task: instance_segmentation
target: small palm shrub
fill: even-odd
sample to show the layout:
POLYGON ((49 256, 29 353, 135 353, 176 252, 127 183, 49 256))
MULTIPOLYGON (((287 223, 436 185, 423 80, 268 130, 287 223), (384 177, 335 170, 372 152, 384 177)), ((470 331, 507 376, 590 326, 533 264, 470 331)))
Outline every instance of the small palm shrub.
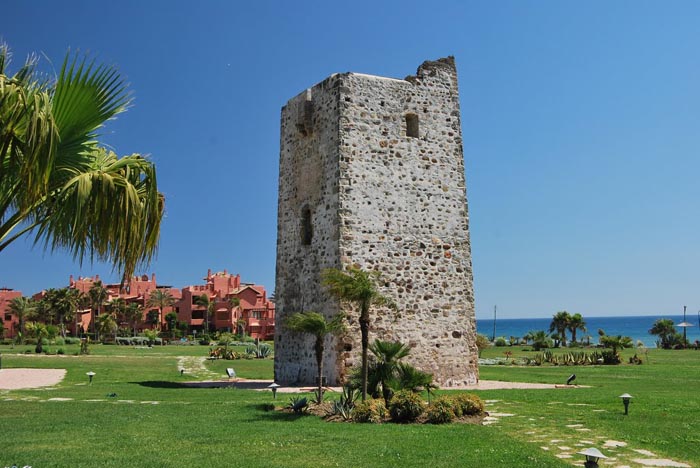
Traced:
POLYGON ((387 409, 382 399, 369 399, 365 401, 355 404, 354 408, 352 411, 352 421, 360 423, 381 423, 387 415, 387 409))
POLYGON ((440 424, 449 423, 453 421, 455 417, 455 406, 451 398, 445 396, 441 396, 432 402, 427 409, 427 421, 432 424, 440 424))
POLYGON ((609 365, 613 365, 620 364, 622 361, 620 354, 614 350, 603 350, 601 354, 602 354, 603 364, 609 365))
POLYGON ((419 394, 413 392, 408 390, 401 390, 393 395, 389 405, 389 412, 392 420, 401 423, 414 422, 424 413, 425 405, 419 394))
POLYGON ((455 413, 458 417, 463 416, 471 416, 483 413, 485 406, 483 401, 478 395, 467 393, 461 393, 452 397, 453 404, 455 409, 455 413))

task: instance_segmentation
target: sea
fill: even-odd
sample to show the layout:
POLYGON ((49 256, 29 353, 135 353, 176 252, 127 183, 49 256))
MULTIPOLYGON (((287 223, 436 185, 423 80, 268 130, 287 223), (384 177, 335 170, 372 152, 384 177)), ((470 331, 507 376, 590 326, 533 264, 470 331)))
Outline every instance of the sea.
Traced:
MULTIPOLYGON (((666 315, 664 316, 631 316, 609 317, 583 317, 586 324, 587 332, 577 331, 577 341, 584 340, 590 335, 590 344, 598 344, 598 330, 602 329, 608 335, 620 335, 632 337, 635 346, 639 340, 648 348, 655 348, 658 337, 649 334, 648 331, 657 319, 671 319, 676 325, 683 322, 683 315, 666 315)), ((507 342, 510 336, 515 336, 521 338, 530 331, 544 330, 548 332, 552 317, 547 318, 521 318, 517 319, 495 318, 495 337, 504 337, 507 342)), ((685 321, 694 325, 686 329, 687 338, 691 343, 700 339, 700 331, 698 325, 698 316, 694 313, 688 313, 685 321)), ((477 332, 492 339, 494 334, 494 319, 477 319, 477 332)), ((679 334, 683 332, 683 328, 675 327, 679 334)), ((566 335, 570 338, 570 332, 566 335)))

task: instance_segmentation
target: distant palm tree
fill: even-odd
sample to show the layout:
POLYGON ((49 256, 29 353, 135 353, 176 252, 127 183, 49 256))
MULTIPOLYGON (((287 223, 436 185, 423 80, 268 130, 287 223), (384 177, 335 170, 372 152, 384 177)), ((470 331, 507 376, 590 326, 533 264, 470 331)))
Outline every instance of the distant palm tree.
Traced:
POLYGON ((562 346, 566 346, 566 333, 570 323, 571 317, 569 313, 565 311, 559 311, 554 315, 549 328, 549 332, 556 331, 561 339, 562 346))
POLYGON ((88 292, 88 296, 91 304, 91 327, 94 337, 97 338, 96 333, 97 330, 96 317, 100 315, 102 311, 102 307, 106 302, 109 296, 108 290, 103 285, 101 281, 95 281, 90 288, 88 292))
POLYGON ((528 331, 523 337, 524 342, 525 340, 525 345, 528 345, 529 341, 533 340, 533 339, 535 332, 533 331, 528 331))
POLYGON ((551 340, 549 336, 546 331, 542 330, 538 330, 530 333, 532 333, 533 348, 537 351, 544 348, 549 348, 551 345, 551 340))
POLYGON ((369 313, 372 306, 392 305, 390 300, 379 292, 376 283, 378 276, 378 272, 368 272, 358 268, 350 267, 345 271, 337 269, 328 269, 323 272, 323 283, 332 295, 342 302, 348 302, 358 307, 360 314, 359 321, 361 333, 362 357, 362 369, 361 373, 362 385, 362 401, 366 401, 367 393, 368 361, 369 333, 370 318, 369 313))
POLYGON ((169 290, 165 289, 156 289, 151 291, 150 295, 147 301, 147 306, 152 307, 156 307, 158 310, 158 319, 157 328, 160 329, 162 324, 163 314, 163 309, 171 306, 175 304, 175 300, 169 290))
POLYGON ((206 308, 205 316, 206 328, 206 333, 210 333, 210 317, 213 315, 215 307, 215 299, 211 299, 207 294, 203 294, 195 297, 194 302, 195 304, 206 308))
POLYGON ((102 313, 98 318, 98 329, 102 335, 108 335, 113 334, 115 342, 118 326, 113 314, 111 313, 102 313))
POLYGON ((33 313, 35 309, 35 306, 33 302, 30 298, 21 296, 12 299, 9 304, 8 312, 14 315, 18 320, 18 329, 17 340, 21 345, 23 342, 23 335, 25 332, 25 322, 33 313))
POLYGON ((109 303, 109 308, 114 317, 118 324, 125 320, 125 316, 126 312, 128 306, 125 299, 121 298, 116 298, 109 303))
POLYGON ((575 343, 576 341, 577 330, 581 330, 583 333, 587 332, 586 323, 583 319, 582 315, 580 313, 576 313, 571 315, 568 326, 568 330, 571 332, 572 336, 571 341, 575 343))
MULTIPOLYGON (((396 342, 376 340, 368 347, 376 359, 372 366, 372 372, 382 388, 382 395, 387 406, 393 394, 391 387, 391 382, 395 379, 399 364, 399 361, 410 353, 410 347, 397 341, 396 342)), ((371 390, 376 393, 376 387, 371 390)))
POLYGON ((124 314, 127 321, 132 329, 133 336, 136 336, 136 327, 139 322, 143 319, 143 307, 137 303, 129 303, 126 308, 124 314))
POLYGON ((652 327, 649 331, 650 334, 659 336, 662 348, 667 349, 671 348, 677 340, 677 332, 672 319, 659 319, 654 322, 652 327))
POLYGON ((61 337, 66 338, 66 329, 65 325, 66 321, 70 322, 74 319, 80 300, 80 292, 75 289, 69 288, 52 289, 52 288, 47 290, 42 300, 44 310, 49 313, 50 317, 58 322, 61 332, 61 337))
POLYGON ((335 335, 339 335, 345 331, 345 327, 343 321, 344 317, 343 314, 338 314, 329 320, 319 313, 311 311, 307 311, 293 314, 287 318, 285 325, 289 330, 298 332, 309 333, 315 337, 314 350, 317 363, 318 375, 318 389, 317 394, 319 404, 323 401, 322 379, 323 375, 323 358, 325 337, 330 334, 335 335))
POLYGON ((229 298, 227 302, 230 309, 229 311, 232 322, 232 328, 233 328, 232 332, 236 333, 236 319, 234 319, 233 314, 233 309, 239 307, 241 302, 239 298, 234 296, 234 297, 229 298))
POLYGON ((37 344, 35 348, 35 353, 41 353, 43 350, 43 339, 48 337, 49 333, 46 324, 39 322, 27 322, 25 326, 27 333, 37 339, 37 344))

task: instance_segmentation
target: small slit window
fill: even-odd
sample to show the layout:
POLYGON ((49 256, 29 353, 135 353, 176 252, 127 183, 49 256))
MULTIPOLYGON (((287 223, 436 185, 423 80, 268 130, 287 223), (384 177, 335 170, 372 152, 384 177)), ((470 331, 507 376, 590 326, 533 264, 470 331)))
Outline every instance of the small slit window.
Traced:
POLYGON ((311 212, 310 207, 306 206, 302 208, 301 217, 301 245, 311 245, 313 234, 312 221, 311 216, 311 212))
POLYGON ((412 137, 417 138, 419 135, 419 120, 417 114, 406 114, 406 137, 412 137))

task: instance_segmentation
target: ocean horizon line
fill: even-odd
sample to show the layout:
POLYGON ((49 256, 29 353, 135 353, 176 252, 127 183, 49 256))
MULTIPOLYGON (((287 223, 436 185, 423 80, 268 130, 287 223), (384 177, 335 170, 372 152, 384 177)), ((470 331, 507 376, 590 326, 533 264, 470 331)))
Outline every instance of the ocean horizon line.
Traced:
MULTIPOLYGON (((630 318, 653 317, 683 317, 682 311, 677 313, 667 314, 648 314, 626 315, 582 315, 584 320, 591 318, 591 319, 608 318, 630 318)), ((538 320, 549 319, 551 320, 554 314, 550 316, 533 316, 521 317, 503 316, 497 315, 496 320, 538 320)), ((476 315, 476 320, 493 321, 493 315, 481 317, 476 315)), ((686 316, 690 319, 697 316, 698 312, 687 312, 686 316)))

